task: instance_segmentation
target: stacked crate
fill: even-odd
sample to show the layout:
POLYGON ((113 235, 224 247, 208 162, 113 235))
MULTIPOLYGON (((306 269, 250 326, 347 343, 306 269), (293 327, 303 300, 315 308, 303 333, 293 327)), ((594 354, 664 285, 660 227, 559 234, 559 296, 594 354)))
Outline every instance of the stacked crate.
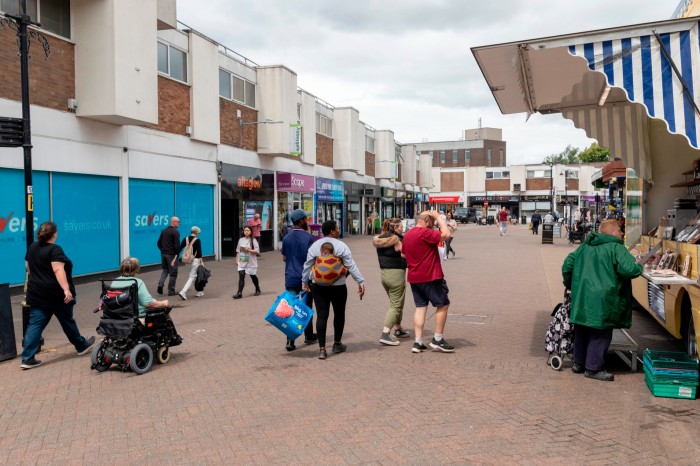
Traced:
POLYGON ((676 398, 695 399, 698 382, 698 362, 690 359, 686 353, 672 351, 650 350, 643 351, 643 358, 646 383, 654 396, 676 398))

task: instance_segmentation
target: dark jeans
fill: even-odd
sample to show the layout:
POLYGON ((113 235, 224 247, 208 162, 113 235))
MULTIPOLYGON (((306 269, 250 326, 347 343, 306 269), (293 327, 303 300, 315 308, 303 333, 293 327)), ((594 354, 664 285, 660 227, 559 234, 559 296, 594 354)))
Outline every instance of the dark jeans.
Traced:
POLYGON ((532 222, 533 228, 533 234, 537 235, 538 233, 539 222, 532 222))
POLYGON ((334 325, 334 342, 341 343, 343 334, 345 321, 345 311, 347 299, 347 285, 327 286, 312 284, 312 292, 314 301, 316 306, 317 322, 317 330, 319 345, 321 348, 325 348, 327 323, 332 305, 334 314, 333 327, 334 325))
POLYGON ((173 295, 176 293, 175 286, 176 288, 176 282, 178 271, 178 263, 176 259, 175 265, 171 265, 172 261, 175 256, 170 254, 166 255, 162 254, 161 257, 162 261, 161 263, 162 273, 158 283, 158 287, 163 287, 166 279, 169 275, 168 290, 168 294, 173 295))
POLYGON ((76 322, 73 316, 73 310, 75 299, 69 304, 62 304, 43 309, 32 307, 30 309, 29 323, 25 334, 23 343, 22 362, 32 359, 37 352, 39 347, 42 333, 48 324, 52 316, 56 316, 62 328, 65 335, 78 352, 85 350, 88 345, 86 339, 81 335, 76 322))
MULTIPOLYGON (((313 331, 313 317, 307 326, 304 331, 304 335, 306 340, 312 340, 314 332, 313 331)), ((313 306, 313 300, 312 293, 307 293, 304 300, 306 305, 310 308, 314 307, 313 306)), ((286 290, 293 293, 298 295, 302 291, 302 287, 287 287, 286 290)))
POLYGON ((455 250, 451 247, 451 243, 453 239, 453 237, 448 238, 450 239, 445 240, 445 257, 447 258, 449 255, 450 251, 452 251, 453 255, 456 255, 455 250))
POLYGON ((574 363, 584 366, 587 370, 595 372, 600 371, 604 369, 604 358, 612 339, 613 329, 601 330, 576 324, 574 330, 574 355, 573 359, 574 363))

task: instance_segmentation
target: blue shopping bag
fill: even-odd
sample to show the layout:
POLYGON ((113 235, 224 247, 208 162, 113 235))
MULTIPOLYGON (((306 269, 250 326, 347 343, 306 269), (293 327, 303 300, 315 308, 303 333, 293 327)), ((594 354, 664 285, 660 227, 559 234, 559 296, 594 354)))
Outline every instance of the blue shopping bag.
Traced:
POLYGON ((265 316, 265 320, 283 332, 289 339, 294 340, 300 336, 313 317, 313 310, 305 304, 305 300, 306 292, 302 292, 296 295, 288 291, 286 291, 279 295, 274 303, 265 316))

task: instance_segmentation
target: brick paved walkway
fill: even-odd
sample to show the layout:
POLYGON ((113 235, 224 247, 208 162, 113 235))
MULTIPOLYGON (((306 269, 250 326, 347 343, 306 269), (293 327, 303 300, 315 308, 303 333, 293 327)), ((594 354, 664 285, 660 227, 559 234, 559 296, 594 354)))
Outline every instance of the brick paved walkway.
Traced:
MULTIPOLYGON (((234 277, 232 260, 207 264, 215 271, 205 297, 184 302, 172 314, 185 343, 172 351, 171 361, 142 376, 114 371, 100 374, 89 370, 89 356, 77 357, 54 321, 46 331, 46 351, 38 356, 45 364, 31 371, 20 371, 18 359, 0 363, 0 463, 15 464, 347 464, 699 464, 700 406, 697 401, 654 398, 644 384, 643 372, 632 373, 612 354, 607 367, 617 376, 614 383, 592 381, 567 369, 559 373, 548 368, 542 342, 551 310, 562 294, 559 266, 571 248, 558 238, 555 245, 544 245, 523 226, 509 227, 507 237, 499 237, 497 227, 462 226, 453 244, 458 255, 444 264, 452 303, 445 336, 458 349, 452 355, 433 352, 412 355, 408 340, 396 348, 378 345, 387 299, 379 281, 376 255, 367 236, 347 240, 367 281, 367 296, 360 302, 351 279, 345 337, 349 352, 318 361, 317 346, 300 346, 296 352, 285 352, 283 335, 263 321, 263 316, 283 286, 283 264, 277 252, 262 254, 259 273, 263 295, 255 298, 249 281, 242 300, 232 300, 234 277)), ((643 346, 678 348, 644 312, 636 312, 632 335, 643 346)), ((92 283, 79 286, 76 316, 83 333, 92 334, 98 318, 93 312, 99 285, 92 283)), ((405 328, 412 330, 413 302, 409 295, 404 318, 405 328)), ((159 271, 141 275, 153 292, 159 271)), ((15 328, 20 331, 19 297, 15 297, 15 328)), ((430 337, 435 324, 432 318, 425 326, 430 337)))

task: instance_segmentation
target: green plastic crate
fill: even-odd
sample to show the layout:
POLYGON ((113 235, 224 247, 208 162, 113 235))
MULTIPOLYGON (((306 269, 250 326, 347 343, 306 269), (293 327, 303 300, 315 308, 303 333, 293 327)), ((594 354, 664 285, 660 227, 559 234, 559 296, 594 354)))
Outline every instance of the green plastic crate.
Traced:
POLYGON ((650 379, 655 384, 679 385, 692 386, 698 386, 698 373, 690 371, 664 371, 654 372, 645 364, 643 367, 646 377, 650 379))
POLYGON ((682 399, 696 399, 696 391, 697 387, 695 386, 664 384, 654 383, 647 375, 645 379, 647 386, 655 397, 679 398, 682 399))
POLYGON ((686 353, 674 351, 654 350, 647 349, 643 351, 643 357, 645 365, 649 365, 652 370, 658 368, 678 369, 685 370, 698 371, 698 365, 697 361, 691 359, 686 353))

